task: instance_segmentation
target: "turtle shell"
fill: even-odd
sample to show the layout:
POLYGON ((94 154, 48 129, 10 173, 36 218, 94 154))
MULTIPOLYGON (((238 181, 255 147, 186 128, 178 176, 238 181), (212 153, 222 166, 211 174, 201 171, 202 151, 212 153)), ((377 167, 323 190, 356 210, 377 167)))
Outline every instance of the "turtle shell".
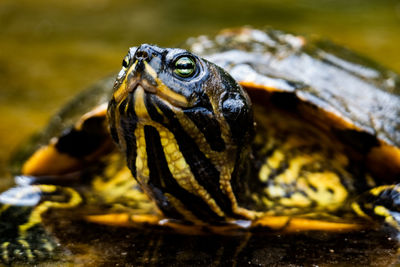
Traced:
MULTIPOLYGON (((261 104, 271 100, 283 109, 300 114, 303 118, 334 134, 347 146, 365 157, 366 167, 375 176, 387 182, 393 182, 400 174, 400 78, 397 74, 378 65, 343 48, 322 40, 309 40, 303 37, 269 29, 261 30, 246 28, 225 30, 212 38, 204 36, 188 39, 182 47, 220 66, 230 73, 248 92, 253 102, 261 104)), ((81 146, 69 146, 67 141, 71 138, 71 133, 76 134, 89 119, 105 117, 106 106, 101 104, 106 103, 112 93, 111 79, 105 79, 73 100, 52 119, 47 129, 37 136, 33 146, 26 146, 24 151, 18 153, 19 163, 25 160, 29 154, 46 144, 52 136, 61 136, 50 142, 57 150, 38 150, 24 165, 23 174, 40 175, 65 173, 82 166, 82 161, 95 160, 100 150, 103 153, 110 150, 99 147, 108 137, 101 133, 97 143, 90 143, 91 147, 82 152, 87 144, 83 138, 81 146), (59 152, 69 154, 71 160, 61 160, 67 163, 62 166, 57 164, 59 152), (86 112, 90 112, 80 118, 86 112), (90 111, 97 108, 95 112, 90 111)))
MULTIPOLYGON (((273 106, 273 123, 278 123, 286 118, 296 119, 295 124, 287 123, 284 129, 297 133, 303 129, 322 129, 326 137, 333 136, 335 140, 328 146, 333 147, 339 142, 357 163, 361 164, 362 174, 370 174, 383 183, 395 183, 400 175, 400 79, 398 75, 348 51, 327 42, 315 41, 273 30, 258 30, 247 27, 234 30, 226 30, 212 38, 202 36, 189 39, 183 46, 194 53, 220 66, 232 75, 241 86, 246 89, 254 105, 255 118, 266 116, 269 105, 273 106)), ((119 90, 113 91, 113 77, 100 82, 71 101, 53 118, 48 126, 17 154, 15 161, 16 165, 22 165, 22 175, 16 178, 20 186, 1 194, 3 199, 10 199, 21 205, 42 193, 46 197, 54 197, 54 202, 42 201, 34 208, 31 214, 7 213, 6 223, 25 220, 26 215, 30 216, 27 224, 19 225, 19 229, 28 226, 33 229, 43 222, 38 217, 54 203, 54 207, 77 208, 84 198, 86 207, 79 207, 80 213, 87 221, 118 226, 160 225, 191 234, 203 231, 220 233, 261 227, 278 231, 322 230, 327 231, 363 229, 364 223, 353 222, 354 216, 346 217, 341 209, 348 202, 338 201, 339 205, 331 208, 330 202, 324 206, 323 214, 315 214, 316 217, 295 217, 297 206, 285 213, 278 209, 259 218, 255 216, 260 209, 256 206, 249 206, 249 210, 238 206, 236 202, 246 205, 247 196, 242 197, 244 191, 256 197, 258 184, 252 185, 252 180, 235 180, 229 193, 239 193, 229 199, 232 211, 236 209, 239 220, 227 225, 210 223, 207 228, 203 223, 195 232, 192 226, 173 221, 165 220, 151 195, 132 178, 122 154, 116 148, 108 129, 112 118, 107 121, 107 103, 112 97, 119 96, 119 90), (324 214, 337 208, 339 212, 337 217, 324 214), (57 205, 64 199, 71 200, 63 205, 57 205), (69 187, 59 187, 60 183, 69 187)), ((342 187, 354 196, 365 190, 356 181, 350 185, 344 180, 342 187)), ((253 149, 246 163, 256 166, 259 159, 253 149)), ((42 244, 32 235, 18 240, 24 246, 24 238, 35 245, 42 244)), ((389 211, 380 206, 377 213, 387 221, 389 211)), ((380 187, 376 187, 374 193, 386 192, 380 187)), ((326 177, 315 176, 319 184, 326 177)), ((151 155, 160 155, 159 150, 153 149, 151 155)), ((347 192, 338 193, 339 197, 346 198, 347 192)), ((210 184, 212 189, 219 188, 214 184, 210 184)), ((200 204, 196 210, 204 211, 200 204)), ((264 133, 260 126, 257 133, 264 133)), ((160 148, 162 143, 151 146, 160 148)), ((368 201, 366 206, 375 207, 368 201)), ((8 241, 3 244, 3 248, 8 246, 8 241)), ((183 208, 182 215, 188 214, 183 208)), ((243 91, 233 81, 238 90, 243 91)), ((398 195, 396 187, 393 194, 398 195)))
POLYGON ((391 183, 400 176, 400 78, 396 73, 385 68, 344 48, 323 40, 314 40, 270 29, 262 30, 246 28, 223 31, 213 39, 203 36, 189 39, 185 44, 185 48, 203 57, 227 70, 248 92, 253 102, 263 104, 269 96, 274 95, 274 100, 285 109, 301 114, 304 118, 335 134, 342 142, 365 155, 368 169, 379 178, 391 183))

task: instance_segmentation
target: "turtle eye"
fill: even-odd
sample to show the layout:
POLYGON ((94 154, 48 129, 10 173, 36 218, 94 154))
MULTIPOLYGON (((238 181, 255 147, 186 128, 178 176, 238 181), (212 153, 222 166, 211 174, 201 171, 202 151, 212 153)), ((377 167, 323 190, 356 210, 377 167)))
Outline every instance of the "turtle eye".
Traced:
POLYGON ((124 69, 128 68, 130 59, 128 55, 126 56, 125 57, 122 62, 122 66, 124 69))
POLYGON ((195 73, 196 67, 196 65, 194 61, 195 60, 190 57, 186 56, 184 56, 179 58, 175 61, 174 68, 174 72, 181 77, 186 78, 191 76, 195 73))

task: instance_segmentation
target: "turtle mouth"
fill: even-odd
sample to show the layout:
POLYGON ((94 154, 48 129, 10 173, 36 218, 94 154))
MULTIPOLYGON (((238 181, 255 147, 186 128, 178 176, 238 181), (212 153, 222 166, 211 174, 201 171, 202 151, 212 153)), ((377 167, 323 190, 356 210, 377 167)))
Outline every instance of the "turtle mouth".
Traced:
POLYGON ((146 79, 132 79, 127 86, 127 90, 130 94, 134 94, 136 90, 140 87, 144 90, 144 93, 148 93, 153 94, 157 96, 162 100, 167 102, 172 105, 180 108, 184 108, 189 106, 188 100, 182 95, 175 92, 164 84, 159 78, 155 79, 155 83, 146 79))
POLYGON ((131 67, 127 72, 125 78, 120 85, 120 88, 115 91, 114 96, 116 102, 120 102, 124 99, 129 95, 133 95, 137 91, 139 87, 143 88, 145 94, 149 93, 158 96, 162 100, 174 106, 181 108, 185 108, 190 106, 189 100, 183 95, 176 92, 172 89, 167 86, 158 76, 155 70, 145 61, 139 61, 132 65, 131 67))
POLYGON ((128 93, 134 93, 135 91, 139 86, 143 88, 145 91, 146 92, 154 94, 158 93, 157 92, 157 86, 152 85, 149 81, 141 79, 134 79, 136 80, 131 80, 127 86, 127 89, 128 93))

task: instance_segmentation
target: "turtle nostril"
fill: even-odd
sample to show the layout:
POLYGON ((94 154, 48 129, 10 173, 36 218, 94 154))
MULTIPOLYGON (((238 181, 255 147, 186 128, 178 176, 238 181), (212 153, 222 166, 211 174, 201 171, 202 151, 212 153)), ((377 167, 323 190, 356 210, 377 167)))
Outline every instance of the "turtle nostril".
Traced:
POLYGON ((135 55, 136 58, 139 59, 143 59, 143 60, 147 59, 149 55, 148 54, 146 51, 137 51, 135 55))

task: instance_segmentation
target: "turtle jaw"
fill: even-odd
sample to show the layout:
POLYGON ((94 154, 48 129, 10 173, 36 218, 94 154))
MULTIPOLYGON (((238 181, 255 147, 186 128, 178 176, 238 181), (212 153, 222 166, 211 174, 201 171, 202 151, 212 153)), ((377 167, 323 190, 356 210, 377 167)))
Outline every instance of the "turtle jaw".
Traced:
POLYGON ((184 108, 190 106, 190 103, 186 97, 176 92, 163 83, 163 81, 158 77, 156 72, 150 65, 147 61, 136 61, 128 71, 124 80, 121 85, 114 94, 114 98, 118 104, 121 102, 130 94, 134 94, 136 90, 139 86, 144 89, 146 93, 150 93, 156 95, 163 100, 177 107, 184 108))
POLYGON ((146 90, 146 92, 152 93, 156 93, 158 84, 155 79, 157 78, 155 72, 145 61, 141 60, 136 60, 132 65, 127 71, 125 77, 122 82, 115 84, 120 87, 116 89, 113 95, 114 98, 117 103, 121 103, 125 99, 127 98, 129 94, 133 94, 136 89, 140 86, 146 90))
POLYGON ((131 80, 127 86, 127 89, 128 93, 133 93, 139 86, 146 91, 146 92, 155 94, 157 92, 157 88, 148 82, 148 80, 144 80, 134 79, 135 80, 131 80))

